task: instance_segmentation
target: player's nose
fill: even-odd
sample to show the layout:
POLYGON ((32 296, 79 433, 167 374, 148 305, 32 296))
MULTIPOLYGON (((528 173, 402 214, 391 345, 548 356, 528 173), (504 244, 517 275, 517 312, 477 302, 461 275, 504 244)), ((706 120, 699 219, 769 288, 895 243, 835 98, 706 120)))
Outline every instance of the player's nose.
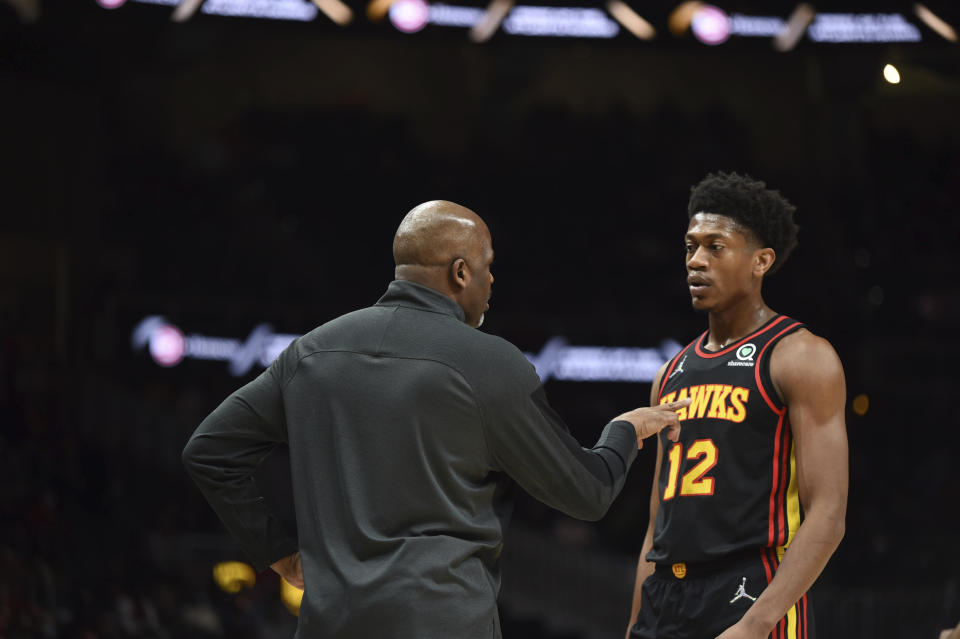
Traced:
POLYGON ((699 247, 687 258, 687 266, 688 268, 700 270, 706 268, 705 250, 703 247, 699 247))

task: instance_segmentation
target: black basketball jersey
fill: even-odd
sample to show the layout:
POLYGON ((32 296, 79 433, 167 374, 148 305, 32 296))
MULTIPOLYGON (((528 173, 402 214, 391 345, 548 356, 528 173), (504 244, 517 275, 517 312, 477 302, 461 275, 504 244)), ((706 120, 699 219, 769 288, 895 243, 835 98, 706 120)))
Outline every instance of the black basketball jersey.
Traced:
POLYGON ((705 349, 706 331, 671 360, 665 370, 659 393, 659 403, 692 398, 690 406, 680 411, 681 435, 676 444, 660 434, 664 452, 658 482, 660 503, 652 548, 646 559, 660 563, 690 563, 710 561, 753 548, 773 548, 781 558, 803 518, 798 495, 795 455, 788 412, 774 389, 768 368, 773 344, 804 325, 788 317, 778 314, 754 333, 715 353, 705 349))

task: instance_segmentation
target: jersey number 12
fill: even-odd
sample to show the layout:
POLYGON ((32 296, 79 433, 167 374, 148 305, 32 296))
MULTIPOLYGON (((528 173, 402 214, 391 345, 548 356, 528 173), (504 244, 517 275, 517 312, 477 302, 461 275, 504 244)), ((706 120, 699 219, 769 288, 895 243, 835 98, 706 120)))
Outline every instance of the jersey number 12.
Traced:
MULTIPOLYGON (((680 496, 701 496, 713 494, 715 481, 713 477, 705 477, 706 473, 716 465, 718 457, 718 450, 712 439, 700 439, 695 441, 687 448, 685 457, 689 460, 699 460, 692 468, 683 474, 680 484, 680 496)), ((675 443, 671 448, 668 454, 669 471, 667 485, 663 495, 663 501, 669 500, 676 496, 681 461, 684 456, 682 443, 675 443)))

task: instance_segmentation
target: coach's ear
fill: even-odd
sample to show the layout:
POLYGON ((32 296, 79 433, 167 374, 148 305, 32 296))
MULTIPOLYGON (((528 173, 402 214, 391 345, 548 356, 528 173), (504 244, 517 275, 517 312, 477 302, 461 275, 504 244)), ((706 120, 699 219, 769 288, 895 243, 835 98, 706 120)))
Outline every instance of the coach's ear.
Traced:
POLYGON ((464 290, 469 284, 471 277, 469 266, 464 258, 456 258, 451 264, 449 268, 448 275, 455 294, 464 290))
POLYGON ((754 256, 754 262, 752 272, 754 277, 763 278, 775 262, 776 258, 775 251, 769 247, 765 247, 756 250, 754 256))

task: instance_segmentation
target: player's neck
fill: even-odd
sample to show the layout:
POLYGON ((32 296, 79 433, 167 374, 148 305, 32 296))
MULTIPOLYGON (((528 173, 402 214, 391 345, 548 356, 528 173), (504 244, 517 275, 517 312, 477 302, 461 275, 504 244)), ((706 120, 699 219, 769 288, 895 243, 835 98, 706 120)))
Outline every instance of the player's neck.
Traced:
POLYGON ((758 297, 723 310, 712 310, 709 314, 709 332, 705 346, 708 350, 719 350, 745 337, 767 322, 777 314, 767 306, 761 298, 758 297))

